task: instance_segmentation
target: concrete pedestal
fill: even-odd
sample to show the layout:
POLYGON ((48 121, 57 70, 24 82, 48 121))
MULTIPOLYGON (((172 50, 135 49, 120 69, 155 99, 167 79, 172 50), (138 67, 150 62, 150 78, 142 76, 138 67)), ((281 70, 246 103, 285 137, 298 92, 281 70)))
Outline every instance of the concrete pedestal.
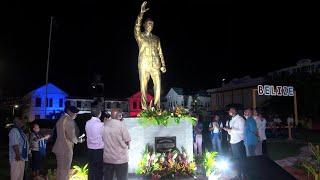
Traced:
POLYGON ((174 136, 176 137, 176 142, 177 148, 181 149, 182 145, 185 148, 189 156, 190 160, 193 158, 193 145, 192 126, 193 125, 186 121, 180 121, 180 124, 171 124, 166 127, 162 126, 155 126, 143 127, 138 124, 138 118, 125 118, 124 121, 127 126, 132 140, 130 144, 129 155, 129 173, 135 173, 136 168, 139 160, 140 160, 145 149, 146 144, 150 143, 153 147, 155 144, 155 137, 159 137, 174 136))

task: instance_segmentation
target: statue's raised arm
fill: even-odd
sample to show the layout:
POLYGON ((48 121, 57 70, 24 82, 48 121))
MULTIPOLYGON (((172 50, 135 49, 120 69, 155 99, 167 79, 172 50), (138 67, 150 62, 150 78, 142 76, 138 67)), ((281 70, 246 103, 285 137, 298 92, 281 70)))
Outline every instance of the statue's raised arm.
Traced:
POLYGON ((134 32, 135 38, 138 43, 139 44, 141 40, 141 27, 143 16, 144 13, 150 9, 148 8, 146 8, 147 3, 148 2, 144 1, 141 6, 141 9, 139 14, 137 18, 135 23, 134 32))

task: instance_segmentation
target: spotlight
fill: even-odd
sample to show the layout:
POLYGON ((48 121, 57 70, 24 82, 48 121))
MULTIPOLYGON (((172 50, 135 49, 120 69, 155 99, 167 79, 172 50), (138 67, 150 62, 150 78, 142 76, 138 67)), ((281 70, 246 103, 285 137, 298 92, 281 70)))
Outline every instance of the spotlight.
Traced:
POLYGON ((218 160, 216 163, 216 167, 221 171, 227 171, 229 169, 230 165, 229 161, 228 161, 225 159, 220 159, 222 160, 218 160))
POLYGON ((228 171, 230 168, 230 163, 227 159, 221 158, 222 159, 218 159, 216 163, 216 166, 219 171, 228 171))

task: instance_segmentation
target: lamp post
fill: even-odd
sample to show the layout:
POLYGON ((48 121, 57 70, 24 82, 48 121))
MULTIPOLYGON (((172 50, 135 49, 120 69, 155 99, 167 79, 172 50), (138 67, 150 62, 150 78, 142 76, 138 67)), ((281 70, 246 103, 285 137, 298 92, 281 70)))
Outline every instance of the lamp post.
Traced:
POLYGON ((12 106, 12 114, 14 118, 15 109, 19 108, 19 105, 16 104, 12 106))

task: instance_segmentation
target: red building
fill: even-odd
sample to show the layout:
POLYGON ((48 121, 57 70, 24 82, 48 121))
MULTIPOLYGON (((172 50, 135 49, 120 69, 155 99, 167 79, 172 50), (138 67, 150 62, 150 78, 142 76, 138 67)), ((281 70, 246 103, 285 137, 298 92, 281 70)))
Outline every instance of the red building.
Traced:
MULTIPOLYGON (((129 105, 130 117, 136 117, 141 111, 142 110, 141 105, 141 92, 138 92, 136 93, 129 98, 129 105)), ((150 101, 153 100, 153 96, 152 96, 149 94, 147 94, 147 104, 150 104, 150 101)))

